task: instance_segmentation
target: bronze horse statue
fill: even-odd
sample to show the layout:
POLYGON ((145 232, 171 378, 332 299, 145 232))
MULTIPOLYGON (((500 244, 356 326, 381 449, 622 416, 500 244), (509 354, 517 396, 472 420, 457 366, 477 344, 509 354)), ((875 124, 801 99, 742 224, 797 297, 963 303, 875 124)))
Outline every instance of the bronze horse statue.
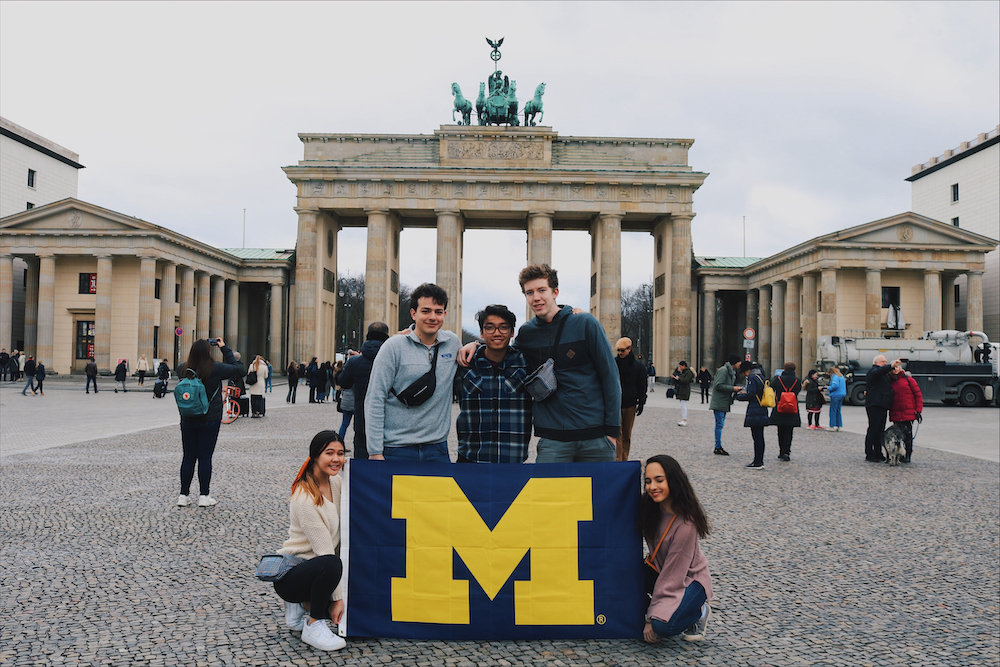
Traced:
POLYGON ((476 109, 477 117, 480 125, 486 125, 485 113, 486 105, 485 82, 479 82, 479 94, 477 98, 475 107, 476 109))
POLYGON ((453 113, 453 122, 455 119, 455 111, 461 112, 462 118, 458 123, 460 125, 471 125, 471 120, 472 104, 464 97, 458 84, 454 82, 451 85, 451 87, 454 98, 453 113))
POLYGON ((543 108, 542 97, 545 91, 546 84, 544 82, 539 84, 535 91, 534 97, 524 105, 524 125, 536 126, 534 118, 536 114, 539 115, 539 122, 541 122, 543 117, 543 108))

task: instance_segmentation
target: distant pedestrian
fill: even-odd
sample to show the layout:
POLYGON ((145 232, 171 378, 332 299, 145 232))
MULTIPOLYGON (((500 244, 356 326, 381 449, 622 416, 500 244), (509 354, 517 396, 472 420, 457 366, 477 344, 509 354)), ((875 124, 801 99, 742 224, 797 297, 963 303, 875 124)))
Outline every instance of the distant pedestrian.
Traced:
POLYGON ((748 402, 743 426, 750 429, 754 447, 754 459, 746 467, 752 469, 764 469, 765 442, 764 429, 771 424, 771 418, 767 408, 761 405, 765 387, 765 381, 762 368, 758 363, 742 362, 741 371, 746 378, 745 389, 737 395, 737 399, 748 402))
POLYGON ((617 366, 621 390, 621 425, 617 440, 616 455, 616 461, 627 461, 629 457, 631 441, 631 435, 635 418, 641 414, 647 399, 647 371, 643 366, 632 354, 632 342, 630 338, 624 337, 617 341, 615 348, 616 355, 615 362, 617 366))
POLYGON ((715 445, 714 454, 718 455, 729 456, 728 452, 722 446, 722 435, 727 414, 730 410, 736 395, 743 387, 736 383, 740 359, 739 355, 730 355, 727 363, 716 370, 711 386, 712 390, 710 408, 713 412, 715 420, 715 445))
POLYGON ((33 395, 37 394, 34 387, 34 378, 36 370, 36 363, 34 359, 31 355, 23 355, 23 353, 21 358, 26 360, 23 367, 23 374, 26 379, 26 382, 22 390, 22 395, 26 395, 26 390, 31 389, 33 395))
POLYGON ((812 430, 824 430, 820 423, 821 411, 822 407, 825 403, 825 399, 818 381, 818 370, 812 369, 808 373, 802 384, 806 392, 807 427, 812 430))
POLYGON ((40 395, 44 397, 43 384, 46 374, 46 370, 44 364, 39 360, 36 365, 35 376, 35 389, 40 395))
POLYGON ((911 374, 904 370, 901 363, 896 363, 889 377, 893 390, 893 399, 889 414, 890 420, 902 431, 906 454, 902 460, 905 464, 910 462, 913 448, 913 435, 912 426, 914 421, 922 422, 922 416, 923 402, 921 390, 911 374))
POLYGON ((273 393, 273 366, 269 360, 265 360, 267 371, 265 389, 265 393, 273 393))
POLYGON ((830 400, 830 411, 829 420, 830 430, 835 431, 839 431, 843 430, 842 407, 843 403, 846 397, 846 381, 841 370, 835 366, 830 369, 830 382, 828 387, 828 391, 830 400))
POLYGON ((95 361, 94 357, 90 357, 85 367, 86 383, 86 393, 89 395, 91 382, 93 385, 95 395, 98 391, 97 382, 96 382, 98 374, 98 367, 95 361))
POLYGON ((341 387, 343 391, 353 393, 355 410, 354 421, 354 459, 368 459, 365 413, 364 409, 373 363, 382 345, 389 337, 388 325, 382 322, 373 322, 368 327, 365 340, 360 349, 360 353, 350 353, 342 371, 335 380, 341 387))
MULTIPOLYGON (((885 356, 880 354, 873 359, 873 365, 866 374, 866 389, 865 404, 868 421, 865 443, 866 461, 873 462, 885 462, 885 457, 882 452, 882 442, 889 410, 892 405, 893 397, 893 390, 888 376, 892 369, 885 356)), ((897 358, 892 365, 901 362, 897 358)))
POLYGON ((298 367, 295 361, 291 361, 286 370, 288 385, 288 392, 286 396, 286 403, 294 404, 295 402, 299 377, 298 367))
POLYGON ((31 358, 29 354, 28 356, 23 350, 17 358, 18 366, 18 380, 24 379, 27 360, 31 358))
POLYGON ((648 390, 651 394, 654 391, 656 378, 656 370, 654 365, 651 359, 647 363, 648 386, 648 390))
POLYGON ((0 381, 6 381, 9 371, 10 356, 5 347, 0 350, 0 381))
POLYGON ((778 403, 771 411, 771 423, 777 427, 777 434, 779 446, 778 460, 790 462, 790 452, 793 436, 793 429, 801 426, 801 419, 798 410, 798 394, 802 387, 802 383, 797 377, 795 373, 797 367, 794 362, 786 362, 783 371, 773 379, 771 384, 777 395, 778 403), (794 396, 795 412, 785 412, 779 411, 781 394, 791 392, 794 396))
POLYGON ((701 405, 709 401, 710 401, 710 390, 713 377, 712 375, 705 366, 701 366, 696 378, 701 390, 701 405))
POLYGON ((126 383, 127 373, 127 365, 126 360, 123 359, 119 361, 114 372, 114 376, 116 385, 113 392, 118 393, 118 389, 117 384, 120 382, 123 393, 127 393, 126 383))
POLYGON ((140 386, 144 385, 144 379, 149 369, 149 365, 145 355, 141 355, 137 362, 136 369, 138 373, 138 385, 140 386))
POLYGON ((679 401, 681 409, 681 420, 678 422, 678 426, 686 427, 688 424, 688 404, 690 397, 691 385, 695 378, 693 371, 690 369, 686 361, 681 360, 671 376, 675 386, 675 397, 679 401))
POLYGON ((169 366, 167 365, 166 360, 161 360, 157 368, 156 374, 158 382, 162 384, 160 397, 164 396, 168 388, 168 383, 170 376, 169 366))
POLYGON ((266 364, 261 356, 257 355, 254 360, 250 365, 248 371, 248 378, 255 378, 257 382, 246 385, 249 392, 251 418, 257 418, 264 417, 266 410, 264 393, 266 385, 266 364))
POLYGON ((319 366, 317 357, 314 356, 307 365, 305 374, 309 389, 309 394, 308 403, 316 403, 317 386, 319 381, 319 366))

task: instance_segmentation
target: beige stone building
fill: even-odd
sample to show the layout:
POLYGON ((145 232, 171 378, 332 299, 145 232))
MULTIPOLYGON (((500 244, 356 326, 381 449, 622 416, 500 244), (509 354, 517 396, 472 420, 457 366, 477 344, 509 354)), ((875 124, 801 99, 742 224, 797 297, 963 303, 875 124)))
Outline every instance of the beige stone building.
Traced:
POLYGON ((787 361, 795 361, 801 369, 815 367, 818 335, 853 335, 918 337, 928 330, 955 329, 957 319, 954 284, 961 276, 969 286, 963 317, 968 329, 982 331, 982 278, 985 255, 997 247, 998 240, 909 212, 820 236, 764 259, 697 257, 694 271, 698 293, 699 361, 710 367, 721 364, 729 354, 747 352, 767 369, 775 369, 787 361), (743 330, 754 329, 754 347, 745 350, 743 330))
POLYGON ((82 370, 91 354, 102 371, 109 371, 124 357, 132 368, 141 353, 149 359, 166 358, 172 369, 197 337, 221 337, 243 353, 267 355, 278 368, 285 359, 285 326, 291 250, 219 249, 148 222, 72 198, 0 218, 0 341, 22 341, 21 347, 59 374, 82 370), (23 329, 13 330, 13 269, 15 257, 26 262, 23 329))

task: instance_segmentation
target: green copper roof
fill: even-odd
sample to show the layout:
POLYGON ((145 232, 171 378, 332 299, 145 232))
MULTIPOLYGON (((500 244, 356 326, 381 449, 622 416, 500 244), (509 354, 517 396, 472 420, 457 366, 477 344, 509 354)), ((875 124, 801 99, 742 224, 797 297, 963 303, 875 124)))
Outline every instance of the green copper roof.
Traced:
POLYGON ((695 260, 699 266, 719 268, 744 268, 761 260, 763 258, 753 257, 722 257, 696 256, 695 260))
POLYGON ((221 250, 228 253, 245 260, 285 260, 291 257, 293 250, 287 249, 261 248, 222 248, 221 250))

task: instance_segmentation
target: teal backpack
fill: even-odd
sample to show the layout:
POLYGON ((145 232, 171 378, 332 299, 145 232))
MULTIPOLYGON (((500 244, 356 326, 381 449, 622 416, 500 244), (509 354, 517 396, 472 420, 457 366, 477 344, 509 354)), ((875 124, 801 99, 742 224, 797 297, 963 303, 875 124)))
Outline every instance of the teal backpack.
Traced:
POLYGON ((185 377, 178 382, 173 391, 177 407, 182 418, 189 417, 201 417, 208 413, 209 402, 204 384, 193 369, 185 369, 185 377))

